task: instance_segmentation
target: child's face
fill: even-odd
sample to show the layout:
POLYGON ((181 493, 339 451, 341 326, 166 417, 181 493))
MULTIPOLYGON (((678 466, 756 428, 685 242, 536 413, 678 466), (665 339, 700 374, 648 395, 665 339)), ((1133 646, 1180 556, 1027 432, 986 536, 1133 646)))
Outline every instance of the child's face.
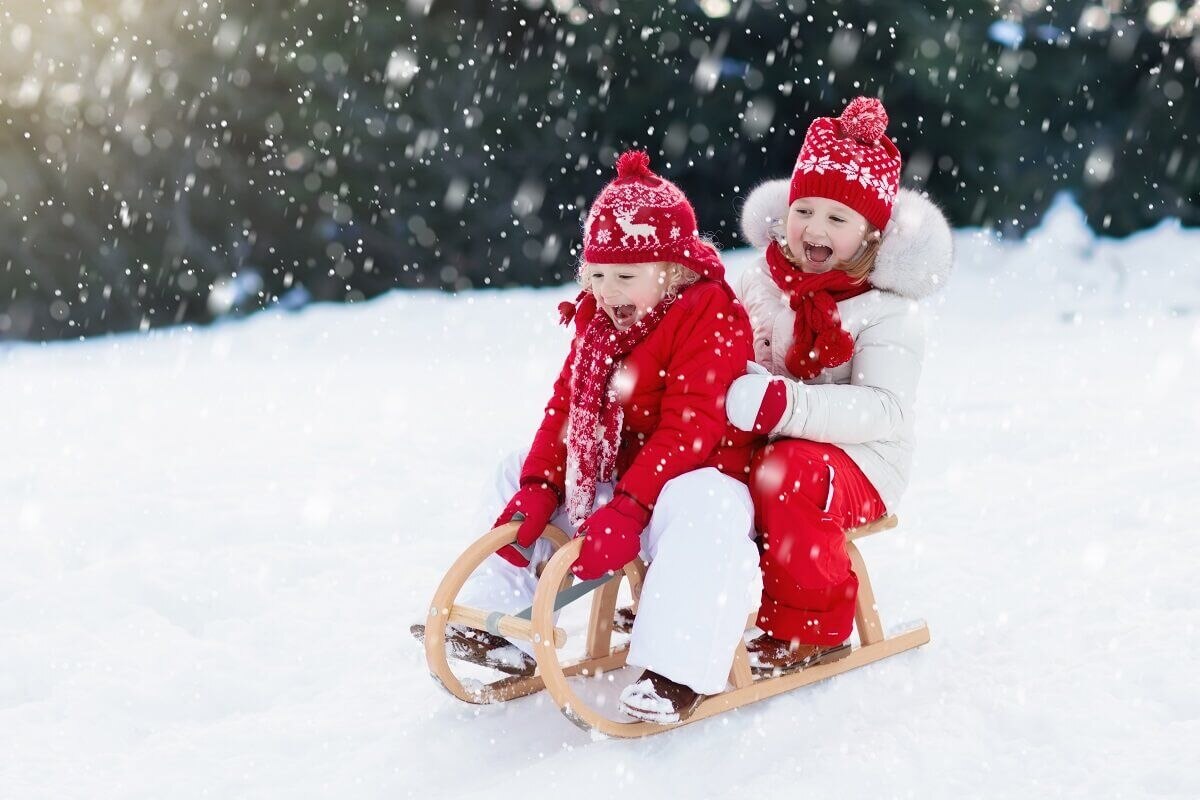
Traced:
POLYGON ((586 268, 587 283, 599 305, 610 318, 618 329, 624 330, 632 326, 661 301, 666 291, 667 272, 663 265, 658 263, 638 263, 634 264, 588 264, 586 268))
POLYGON ((823 197, 798 198, 790 207, 786 223, 786 241, 793 256, 798 262, 801 270, 808 273, 823 273, 845 265, 857 255, 871 227, 862 215, 842 203, 823 197))

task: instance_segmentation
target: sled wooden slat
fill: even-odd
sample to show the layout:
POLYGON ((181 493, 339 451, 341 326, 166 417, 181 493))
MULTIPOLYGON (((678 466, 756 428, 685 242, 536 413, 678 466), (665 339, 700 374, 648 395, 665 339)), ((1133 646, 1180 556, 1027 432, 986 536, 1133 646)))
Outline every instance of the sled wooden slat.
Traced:
POLYGON ((852 569, 858 577, 859 583, 855 613, 855 625, 862 645, 871 645, 884 641, 884 635, 871 584, 864 560, 854 540, 895 527, 898 522, 896 515, 889 515, 873 522, 847 531, 846 551, 851 561, 852 569))
POLYGON ((736 689, 740 689, 752 684, 754 679, 750 666, 747 649, 744 642, 740 642, 735 649, 735 654, 729 677, 729 683, 736 689))
POLYGON ((609 653, 613 629, 613 620, 620 582, 613 579, 596 590, 590 610, 585 654, 589 658, 600 658, 609 653))
POLYGON ((889 515, 869 523, 847 530, 845 534, 848 541, 852 541, 861 538, 896 527, 898 523, 898 519, 896 515, 889 515))
POLYGON ((859 581, 855 612, 855 624, 862 645, 872 645, 882 641, 884 637, 881 621, 877 610, 872 586, 860 551, 852 541, 846 541, 846 550, 859 581))
MULTIPOLYGON (((531 622, 509 615, 501 615, 496 621, 496 629, 500 635, 510 639, 517 639, 529 642, 535 642, 535 635, 531 622)), ((454 623, 481 630, 488 630, 488 622, 491 612, 467 606, 454 605, 450 612, 448 623, 454 623)), ((552 630, 555 647, 560 648, 565 645, 567 638, 565 630, 556 627, 552 630)))

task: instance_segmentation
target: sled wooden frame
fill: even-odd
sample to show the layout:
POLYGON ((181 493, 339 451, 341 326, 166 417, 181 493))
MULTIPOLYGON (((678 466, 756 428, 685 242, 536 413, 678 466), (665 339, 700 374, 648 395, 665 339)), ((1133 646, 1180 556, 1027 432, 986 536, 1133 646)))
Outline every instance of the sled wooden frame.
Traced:
MULTIPOLYGON (((508 523, 490 531, 470 546, 450 568, 434 595, 426 622, 424 642, 428 666, 434 679, 455 697, 472 704, 499 703, 547 689, 563 714, 582 729, 616 737, 640 737, 660 733, 830 677, 928 643, 931 638, 925 622, 885 638, 867 571, 855 540, 897 526, 895 515, 847 531, 846 548, 859 582, 855 619, 860 641, 844 659, 777 676, 754 677, 744 641, 738 643, 732 661, 728 690, 706 698, 686 722, 671 724, 612 720, 581 700, 568 683, 570 676, 597 676, 624 666, 629 644, 611 647, 613 616, 622 579, 628 581, 636 609, 646 568, 639 559, 625 567, 621 576, 600 586, 593 592, 584 657, 562 663, 558 651, 566 642, 566 633, 553 625, 555 595, 572 581, 569 568, 578 555, 582 540, 571 540, 558 527, 548 526, 544 535, 557 550, 541 572, 529 620, 456 605, 454 601, 470 574, 492 553, 514 540, 519 523, 508 523), (490 616, 493 629, 506 636, 533 642, 538 668, 532 677, 511 676, 468 689, 451 670, 444 644, 446 624, 453 623, 484 629, 490 616)), ((749 616, 746 629, 754 627, 756 615, 749 616)))

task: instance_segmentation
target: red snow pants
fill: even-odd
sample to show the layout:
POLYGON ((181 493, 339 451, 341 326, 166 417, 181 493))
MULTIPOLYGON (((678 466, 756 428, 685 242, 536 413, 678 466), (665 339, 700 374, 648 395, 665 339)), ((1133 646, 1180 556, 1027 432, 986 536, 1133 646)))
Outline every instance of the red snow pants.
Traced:
POLYGON ((752 460, 750 484, 761 551, 760 563, 764 585, 757 625, 775 638, 807 644, 828 645, 843 643, 852 633, 858 582, 845 547, 844 531, 883 516, 887 510, 874 487, 850 457, 835 445, 797 439, 780 439, 759 449, 752 460))

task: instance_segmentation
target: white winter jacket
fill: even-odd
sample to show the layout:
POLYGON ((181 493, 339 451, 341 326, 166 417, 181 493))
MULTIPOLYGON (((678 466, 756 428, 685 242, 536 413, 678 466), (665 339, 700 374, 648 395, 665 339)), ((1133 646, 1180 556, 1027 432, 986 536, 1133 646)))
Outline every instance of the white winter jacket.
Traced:
MULTIPOLYGON (((925 319, 918 301, 943 287, 952 269, 952 236, 946 217, 929 199, 908 188, 899 190, 890 221, 884 231, 871 281, 875 289, 838 303, 843 327, 855 339, 852 359, 802 383, 787 371, 783 360, 793 341, 794 314, 771 278, 764 255, 755 260, 740 277, 734 289, 751 317, 756 361, 771 372, 795 382, 788 387, 796 408, 789 423, 778 435, 834 444, 846 451, 878 491, 889 513, 893 513, 910 479, 914 437, 913 405, 924 353, 925 319)), ((770 241, 769 226, 787 215, 789 180, 775 180, 760 185, 748 197, 742 212, 742 233, 753 246, 764 250, 770 241)))

